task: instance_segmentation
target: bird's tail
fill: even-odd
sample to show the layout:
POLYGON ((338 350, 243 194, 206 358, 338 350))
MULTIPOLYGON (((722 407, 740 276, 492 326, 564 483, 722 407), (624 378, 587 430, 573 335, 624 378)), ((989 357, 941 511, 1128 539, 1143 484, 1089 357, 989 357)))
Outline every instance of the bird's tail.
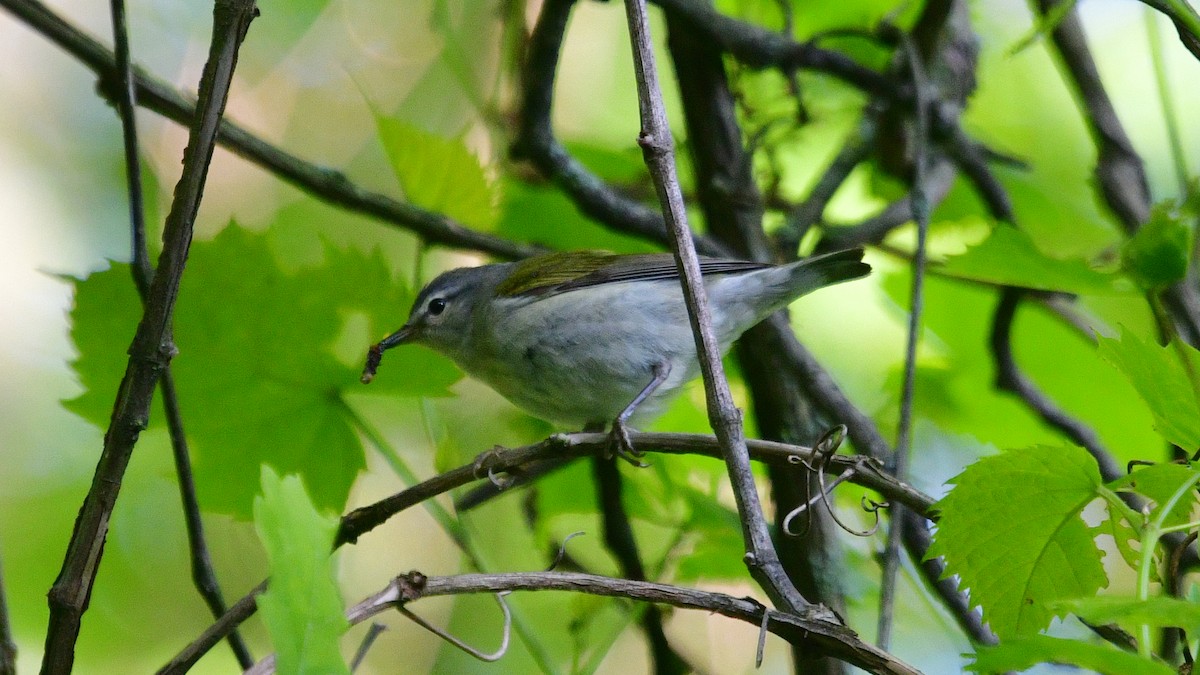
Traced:
POLYGON ((815 256, 789 265, 792 297, 798 297, 823 287, 863 277, 871 272, 871 267, 862 261, 864 251, 860 248, 856 248, 815 256))

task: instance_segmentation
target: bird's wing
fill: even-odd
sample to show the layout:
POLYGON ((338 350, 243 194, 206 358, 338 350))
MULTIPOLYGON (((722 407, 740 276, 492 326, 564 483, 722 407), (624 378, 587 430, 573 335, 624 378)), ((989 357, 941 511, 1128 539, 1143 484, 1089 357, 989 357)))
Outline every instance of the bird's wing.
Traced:
MULTIPOLYGON (((498 295, 507 297, 530 296, 542 297, 609 283, 678 279, 678 272, 672 254, 643 254, 621 255, 603 252, 586 251, 584 252, 557 253, 521 262, 497 290, 498 295)), ((700 261, 701 273, 705 275, 735 273, 761 269, 769 265, 745 261, 701 257, 700 261)))

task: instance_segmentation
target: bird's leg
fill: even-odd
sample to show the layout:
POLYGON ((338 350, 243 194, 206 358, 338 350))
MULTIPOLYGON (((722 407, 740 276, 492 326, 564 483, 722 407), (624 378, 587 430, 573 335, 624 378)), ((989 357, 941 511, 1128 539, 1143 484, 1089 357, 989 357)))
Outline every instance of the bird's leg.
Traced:
POLYGON ((627 421, 639 405, 667 380, 671 370, 669 362, 658 362, 651 367, 652 379, 622 411, 613 421, 611 432, 611 442, 617 455, 636 466, 643 467, 649 466, 639 460, 645 454, 635 449, 629 437, 629 430, 627 426, 627 421))

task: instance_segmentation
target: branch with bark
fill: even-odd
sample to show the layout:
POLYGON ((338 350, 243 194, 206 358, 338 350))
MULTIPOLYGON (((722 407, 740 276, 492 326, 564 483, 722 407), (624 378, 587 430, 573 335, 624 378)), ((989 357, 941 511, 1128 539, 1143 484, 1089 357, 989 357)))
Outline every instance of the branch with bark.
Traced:
POLYGON ((197 113, 192 123, 181 176, 163 233, 163 250, 146 297, 145 310, 129 351, 130 355, 92 484, 81 508, 61 570, 48 595, 51 611, 41 672, 48 674, 70 672, 75 658, 75 645, 101 559, 109 522, 134 446, 148 419, 151 401, 160 377, 176 351, 172 339, 172 315, 192 237, 192 230, 237 60, 238 50, 257 11, 254 0, 222 0, 214 6, 213 38, 200 86, 197 113))

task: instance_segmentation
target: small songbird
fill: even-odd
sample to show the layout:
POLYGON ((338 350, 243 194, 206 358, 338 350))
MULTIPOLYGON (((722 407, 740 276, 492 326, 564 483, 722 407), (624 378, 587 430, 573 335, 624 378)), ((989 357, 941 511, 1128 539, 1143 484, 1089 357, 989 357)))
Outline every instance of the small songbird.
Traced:
MULTIPOLYGON (((420 291, 405 325, 371 348, 362 381, 372 380, 384 350, 409 342, 424 344, 454 360, 468 374, 484 382, 529 414, 572 429, 611 425, 618 452, 627 456, 635 454, 628 440, 627 424, 652 420, 699 372, 697 354, 674 258, 669 254, 619 255, 591 250, 550 254, 515 262, 456 269, 441 274, 420 291)), ((718 345, 724 354, 744 332, 796 298, 819 288, 868 275, 870 267, 862 262, 863 250, 854 248, 778 266, 735 260, 701 258, 700 264, 718 345)))

